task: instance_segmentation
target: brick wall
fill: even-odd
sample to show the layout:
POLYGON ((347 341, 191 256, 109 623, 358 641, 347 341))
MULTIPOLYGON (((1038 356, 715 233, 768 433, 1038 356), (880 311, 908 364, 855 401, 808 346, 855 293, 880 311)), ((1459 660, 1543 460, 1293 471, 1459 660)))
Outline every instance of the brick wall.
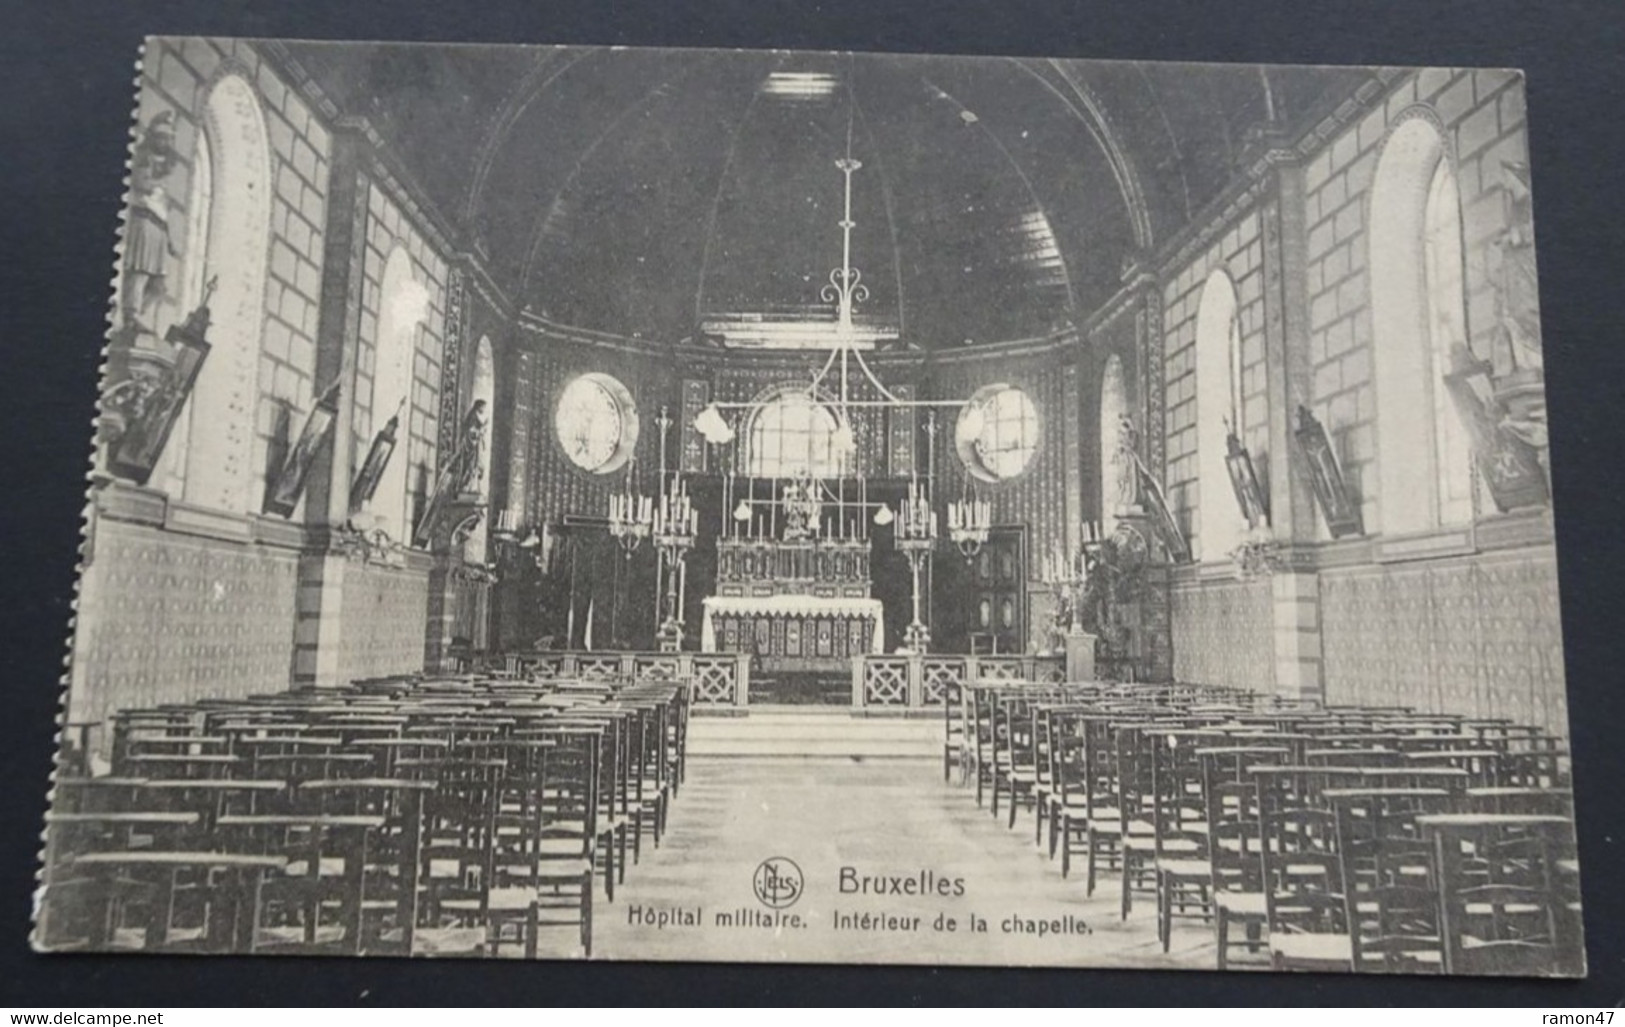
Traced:
MULTIPOLYGON (((1387 133, 1408 117, 1424 116, 1443 128, 1460 194, 1468 325, 1474 351, 1503 367, 1507 355, 1494 351, 1498 251, 1492 243, 1508 224, 1504 162, 1527 161, 1522 81, 1510 72, 1430 69, 1403 77, 1363 115, 1332 136, 1303 165, 1308 338, 1286 340, 1294 356, 1307 359, 1307 400, 1330 434, 1369 525, 1380 525, 1372 325, 1367 233, 1370 195, 1387 133)), ((1326 701, 1394 704, 1518 718, 1564 731, 1566 719, 1555 566, 1549 543, 1508 550, 1392 564, 1364 563, 1319 572, 1319 623, 1326 701)), ((1223 266, 1235 280, 1241 312, 1246 440, 1261 471, 1267 464, 1267 397, 1264 391, 1262 282, 1255 216, 1245 213, 1198 257, 1165 278, 1169 500, 1199 531, 1202 500, 1195 483, 1193 350, 1201 286, 1211 268, 1223 266)), ((1188 572, 1171 593, 1177 678, 1269 688, 1274 677, 1269 583, 1197 578, 1188 572)), ((1326 541, 1324 521, 1316 512, 1314 540, 1326 541)))

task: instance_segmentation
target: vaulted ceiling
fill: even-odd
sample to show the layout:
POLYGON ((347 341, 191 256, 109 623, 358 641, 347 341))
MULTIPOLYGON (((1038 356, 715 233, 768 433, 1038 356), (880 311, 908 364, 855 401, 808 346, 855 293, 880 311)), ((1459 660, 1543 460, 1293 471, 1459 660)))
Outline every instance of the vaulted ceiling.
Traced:
POLYGON ((1267 120, 1295 121, 1347 95, 1366 73, 1355 69, 1279 68, 787 52, 323 44, 302 42, 285 48, 347 114, 367 117, 516 303, 562 324, 651 339, 682 339, 715 314, 803 315, 824 308, 819 291, 842 260, 843 175, 834 162, 849 155, 863 165, 852 177, 852 263, 870 292, 858 316, 896 328, 905 344, 936 347, 1033 337, 1086 317, 1116 289, 1124 262, 1177 230, 1231 181, 1246 130, 1267 120))

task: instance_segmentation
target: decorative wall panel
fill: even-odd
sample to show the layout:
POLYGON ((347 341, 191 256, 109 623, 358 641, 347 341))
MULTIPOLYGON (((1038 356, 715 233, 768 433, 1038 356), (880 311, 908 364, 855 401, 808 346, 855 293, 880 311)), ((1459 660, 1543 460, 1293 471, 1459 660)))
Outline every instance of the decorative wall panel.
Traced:
POLYGON ((352 562, 346 566, 340 617, 342 625, 339 680, 346 681, 422 671, 424 664, 424 628, 428 615, 428 578, 420 572, 352 562))
POLYGON ((104 721, 117 709, 286 690, 290 683, 298 561, 296 552, 186 536, 102 517, 96 523, 95 556, 83 571, 73 663, 74 685, 69 716, 72 720, 104 721))
POLYGON ((1170 601, 1172 623, 1174 676, 1178 681, 1251 688, 1266 692, 1274 688, 1274 645, 1271 585, 1268 578, 1250 581, 1213 581, 1175 585, 1171 590, 1170 601))
POLYGON ((678 419, 678 436, 680 440, 680 469, 687 473, 704 473, 707 469, 707 445, 704 438, 694 427, 695 420, 710 400, 710 381, 701 379, 687 379, 683 381, 681 407, 678 419))
POLYGON ((1321 581, 1326 694, 1328 703, 1378 703, 1532 722, 1559 733, 1568 733, 1554 550, 1542 547, 1513 553, 1324 572, 1321 581))

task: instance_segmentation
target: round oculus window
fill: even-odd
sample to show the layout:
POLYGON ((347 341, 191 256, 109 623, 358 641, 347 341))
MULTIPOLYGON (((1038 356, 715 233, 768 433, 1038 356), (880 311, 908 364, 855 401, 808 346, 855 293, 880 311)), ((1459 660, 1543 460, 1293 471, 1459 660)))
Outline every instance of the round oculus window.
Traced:
POLYGON ((623 467, 630 457, 636 442, 638 422, 632 397, 623 384, 608 375, 591 373, 577 377, 568 384, 560 395, 555 415, 555 426, 559 443, 571 461, 579 468, 594 473, 609 473, 623 467))
POLYGON ((1039 435, 1038 412, 1030 397, 1022 389, 1006 384, 996 384, 980 388, 960 412, 955 433, 956 452, 972 476, 987 483, 1013 479, 1027 469, 1036 454, 1039 435))

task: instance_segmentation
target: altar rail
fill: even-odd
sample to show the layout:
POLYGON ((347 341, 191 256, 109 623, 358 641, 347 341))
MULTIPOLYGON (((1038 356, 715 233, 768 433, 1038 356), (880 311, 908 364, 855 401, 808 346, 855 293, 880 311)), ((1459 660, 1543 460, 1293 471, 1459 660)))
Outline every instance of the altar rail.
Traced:
POLYGON ((507 659, 510 671, 538 679, 571 678, 585 680, 602 679, 641 680, 645 679, 690 680, 692 688, 692 700, 696 705, 745 707, 749 702, 750 654, 721 653, 629 651, 546 651, 509 655, 507 659))
POLYGON ((871 655, 852 658, 852 702, 855 707, 914 707, 941 706, 946 693, 969 683, 985 681, 1028 681, 1044 683, 1060 683, 1066 680, 1065 656, 932 654, 916 655, 871 655))

